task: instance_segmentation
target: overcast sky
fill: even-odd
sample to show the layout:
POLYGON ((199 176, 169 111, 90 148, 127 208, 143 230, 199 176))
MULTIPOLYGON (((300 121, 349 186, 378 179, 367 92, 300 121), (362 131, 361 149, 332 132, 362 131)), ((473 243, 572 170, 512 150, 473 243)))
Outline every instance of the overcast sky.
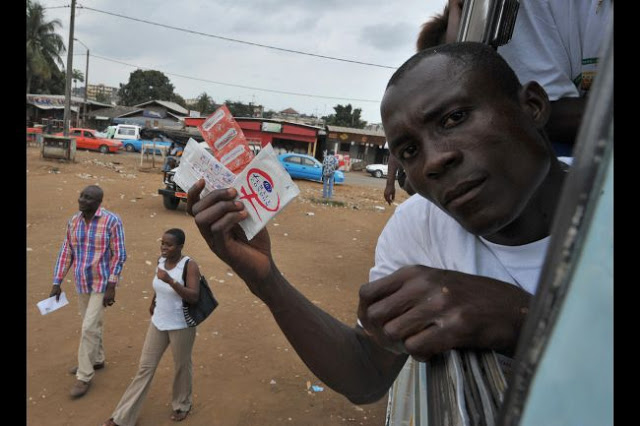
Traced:
MULTIPOLYGON (((395 69, 414 53, 416 40, 421 24, 443 9, 446 0, 112 0, 79 0, 76 4, 75 37, 90 48, 89 83, 118 87, 120 83, 127 83, 131 72, 138 68, 159 70, 167 75, 179 95, 186 99, 194 98, 205 91, 217 104, 228 100, 255 103, 276 111, 291 107, 301 113, 323 116, 331 114, 336 103, 362 109, 362 118, 370 123, 380 122, 379 105, 386 83, 395 69), (383 66, 364 65, 281 51, 210 37, 201 33, 255 43, 383 66), (172 29, 108 14, 104 12, 188 30, 199 34, 172 29)), ((48 19, 59 19, 63 25, 59 31, 68 46, 71 0, 40 0, 48 19)), ((74 45, 73 68, 85 71, 87 49, 77 41, 74 45)))

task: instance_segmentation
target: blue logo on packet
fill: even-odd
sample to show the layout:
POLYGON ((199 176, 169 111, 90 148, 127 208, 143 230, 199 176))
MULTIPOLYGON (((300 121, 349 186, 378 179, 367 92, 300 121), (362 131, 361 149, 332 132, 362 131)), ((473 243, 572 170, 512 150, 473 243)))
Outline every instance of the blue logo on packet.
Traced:
POLYGON ((263 183, 263 185, 266 190, 266 191, 270 193, 272 190, 273 189, 270 183, 269 182, 265 180, 263 183))

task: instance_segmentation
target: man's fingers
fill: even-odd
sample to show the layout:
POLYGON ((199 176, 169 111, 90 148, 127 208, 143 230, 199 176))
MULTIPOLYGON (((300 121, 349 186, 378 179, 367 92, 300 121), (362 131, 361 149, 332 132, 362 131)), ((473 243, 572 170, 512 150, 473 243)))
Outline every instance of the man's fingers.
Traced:
POLYGON ((200 179, 187 191, 187 210, 188 214, 194 216, 193 209, 193 205, 200 200, 200 194, 205 187, 205 183, 204 179, 200 179))
POLYGON ((404 340, 404 346, 409 354, 415 359, 422 362, 427 362, 433 355, 441 353, 454 348, 456 345, 451 331, 435 324, 433 324, 428 327, 404 340))
POLYGON ((382 325, 383 334, 393 341, 404 341, 410 337, 418 334, 427 328, 438 322, 435 311, 424 305, 416 306, 397 316, 392 317, 382 325))
MULTIPOLYGON (((211 208, 224 201, 232 201, 237 195, 237 190, 233 188, 218 189, 212 191, 204 197, 200 199, 200 193, 203 188, 199 188, 198 184, 194 184, 190 189, 188 193, 188 211, 193 217, 198 216, 203 211, 211 208)), ((204 185, 203 180, 202 183, 204 185)))
POLYGON ((421 300, 422 296, 416 298, 416 293, 405 291, 398 291, 363 308, 358 317, 366 327, 371 327, 383 329, 384 333, 394 340, 398 340, 418 331, 425 327, 428 323, 432 321, 432 313, 428 306, 429 301, 421 300), (421 303, 426 305, 417 306, 421 303))
POLYGON ((395 272, 387 276, 365 284, 359 289, 359 297, 362 303, 368 306, 380 299, 384 298, 395 292, 403 286, 405 282, 423 273, 427 273, 431 268, 424 266, 406 266, 399 269, 395 272))
POLYGON ((194 209, 194 216, 196 224, 200 230, 209 233, 214 233, 228 231, 234 225, 246 218, 247 213, 244 209, 243 203, 239 201, 228 200, 224 201, 218 201, 211 205, 208 201, 213 200, 219 197, 212 193, 207 196, 201 203, 206 203, 196 205, 194 209), (199 208, 205 204, 209 206, 205 208, 201 209, 199 208))

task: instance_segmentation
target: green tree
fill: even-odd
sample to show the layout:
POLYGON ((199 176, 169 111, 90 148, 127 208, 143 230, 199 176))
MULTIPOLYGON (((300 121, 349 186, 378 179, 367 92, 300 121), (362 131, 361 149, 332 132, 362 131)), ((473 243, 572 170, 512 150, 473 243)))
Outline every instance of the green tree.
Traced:
POLYGON ((186 100, 180 95, 176 93, 174 93, 171 100, 172 102, 176 103, 186 109, 188 109, 187 106, 186 100))
POLYGON ((27 0, 26 51, 27 93, 31 93, 33 80, 37 78, 39 83, 43 83, 52 78, 59 71, 58 64, 64 69, 64 63, 61 56, 66 50, 62 37, 55 32, 57 27, 61 27, 61 22, 57 19, 47 22, 43 8, 40 4, 27 0))
POLYGON ((72 79, 74 82, 75 83, 80 82, 84 82, 84 75, 81 71, 77 69, 73 69, 72 78, 72 79))
POLYGON ((104 93, 100 92, 96 94, 96 101, 101 103, 110 104, 110 99, 108 95, 104 93))
POLYGON ((274 110, 268 110, 263 112, 263 118, 271 119, 274 116, 275 112, 274 110))
POLYGON ((77 69, 73 69, 72 78, 72 80, 74 84, 74 90, 78 89, 77 88, 77 82, 84 82, 84 75, 81 71, 77 69))
POLYGON ((328 116, 322 117, 325 121, 327 125, 331 125, 354 128, 363 128, 368 123, 360 118, 362 110, 359 108, 353 109, 351 103, 345 106, 338 104, 332 108, 334 108, 335 113, 328 116))
POLYGON ((30 86, 30 92, 37 94, 47 94, 64 95, 66 83, 66 73, 57 69, 51 69, 51 75, 47 78, 34 75, 31 80, 30 86))
POLYGON ((138 69, 131 73, 127 84, 121 84, 118 93, 121 105, 131 106, 152 100, 157 100, 174 101, 175 97, 173 85, 165 74, 156 70, 142 70, 138 69))
POLYGON ((237 101, 226 100, 225 103, 231 113, 235 117, 253 117, 254 110, 253 106, 249 104, 245 104, 241 102, 237 101))
POLYGON ((201 115, 206 116, 210 115, 217 107, 215 103, 211 97, 205 92, 202 92, 197 98, 197 100, 193 108, 194 109, 200 112, 201 115))

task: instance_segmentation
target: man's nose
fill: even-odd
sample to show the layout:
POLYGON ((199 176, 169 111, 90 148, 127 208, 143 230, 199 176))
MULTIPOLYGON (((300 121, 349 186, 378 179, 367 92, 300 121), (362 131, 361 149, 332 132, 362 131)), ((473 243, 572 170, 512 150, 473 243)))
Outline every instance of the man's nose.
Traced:
POLYGON ((462 153, 458 150, 444 150, 432 149, 427 153, 424 168, 424 175, 429 179, 438 179, 445 175, 449 170, 454 168, 462 161, 462 153))

